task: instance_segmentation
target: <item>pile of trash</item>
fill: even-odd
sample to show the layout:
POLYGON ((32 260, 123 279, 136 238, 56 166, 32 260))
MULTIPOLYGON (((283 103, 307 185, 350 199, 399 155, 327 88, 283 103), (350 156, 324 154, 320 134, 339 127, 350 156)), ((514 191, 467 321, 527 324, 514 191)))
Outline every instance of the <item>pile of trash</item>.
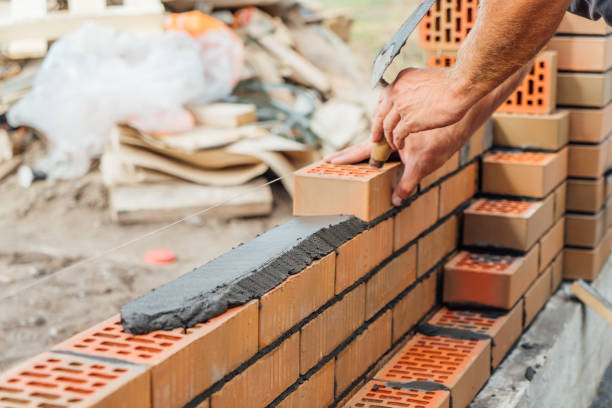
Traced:
POLYGON ((42 135, 47 145, 47 155, 35 165, 35 173, 51 179, 80 177, 89 171, 98 158, 115 217, 120 223, 170 219, 227 198, 225 215, 256 215, 268 213, 273 206, 270 190, 260 189, 252 198, 233 203, 255 185, 261 185, 274 176, 280 177, 290 195, 293 190, 291 172, 326 153, 337 150, 367 137, 372 98, 365 73, 361 71, 348 45, 350 20, 337 14, 329 17, 298 2, 281 5, 266 10, 256 7, 213 10, 209 15, 195 10, 166 16, 163 34, 145 37, 90 22, 55 42, 33 78, 30 91, 10 105, 6 117, 9 127, 29 126, 42 135))

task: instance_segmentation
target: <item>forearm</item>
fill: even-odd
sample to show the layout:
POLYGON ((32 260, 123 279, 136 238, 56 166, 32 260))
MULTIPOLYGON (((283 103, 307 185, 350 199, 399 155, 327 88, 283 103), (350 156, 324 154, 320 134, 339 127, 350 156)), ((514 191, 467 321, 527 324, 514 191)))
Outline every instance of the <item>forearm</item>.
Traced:
POLYGON ((465 105, 470 106, 496 88, 534 57, 546 44, 556 30, 571 0, 482 0, 475 25, 458 52, 456 65, 452 68, 451 77, 455 92, 463 95, 465 105))

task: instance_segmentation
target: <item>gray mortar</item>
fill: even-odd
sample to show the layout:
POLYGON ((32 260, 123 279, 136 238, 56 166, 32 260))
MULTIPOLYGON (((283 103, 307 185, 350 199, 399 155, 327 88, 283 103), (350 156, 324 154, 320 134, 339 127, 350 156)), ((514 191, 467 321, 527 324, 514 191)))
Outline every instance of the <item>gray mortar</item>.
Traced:
POLYGON ((444 327, 427 324, 423 324, 418 327, 418 332, 426 336, 442 336, 460 340, 474 340, 478 341, 483 340, 492 340, 491 336, 487 334, 479 332, 461 329, 444 327))
POLYGON ((260 297, 281 283, 290 275, 298 273, 315 260, 320 259, 334 251, 341 245, 366 229, 367 224, 353 216, 319 216, 315 217, 296 217, 260 235, 251 241, 242 245, 183 276, 121 307, 121 317, 124 328, 128 333, 145 334, 155 330, 168 330, 180 327, 188 328, 222 314, 230 307, 239 305, 260 297))

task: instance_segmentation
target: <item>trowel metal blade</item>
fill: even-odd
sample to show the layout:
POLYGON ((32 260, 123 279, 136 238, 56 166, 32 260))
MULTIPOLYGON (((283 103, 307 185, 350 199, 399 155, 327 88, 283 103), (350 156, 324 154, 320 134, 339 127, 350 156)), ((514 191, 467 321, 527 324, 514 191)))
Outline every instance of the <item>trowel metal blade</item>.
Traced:
POLYGON ((399 53, 405 44, 408 38, 416 28, 420 22, 430 9, 436 0, 423 0, 417 8, 403 24, 377 56, 374 62, 371 80, 373 89, 379 83, 388 67, 399 53))

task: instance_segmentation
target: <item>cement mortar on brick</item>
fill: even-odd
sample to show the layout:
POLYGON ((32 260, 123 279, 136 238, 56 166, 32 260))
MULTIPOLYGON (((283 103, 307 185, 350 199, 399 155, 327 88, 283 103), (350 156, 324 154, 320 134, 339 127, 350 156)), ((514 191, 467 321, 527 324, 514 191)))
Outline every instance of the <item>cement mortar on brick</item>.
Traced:
POLYGON ((203 322, 222 313, 230 307, 242 304, 261 296, 284 281, 288 276, 300 272, 313 261, 321 258, 334 251, 341 245, 363 231, 367 226, 363 221, 351 216, 318 216, 316 217, 295 217, 246 243, 181 277, 129 303, 121 308, 121 315, 124 329, 130 333, 141 334, 156 330, 167 330, 179 327, 191 327, 198 323, 203 322))
MULTIPOLYGON (((519 344, 493 374, 486 385, 472 402, 470 408, 533 408, 550 407, 587 408, 591 403, 604 372, 612 357, 612 327, 593 311, 577 301, 570 295, 568 283, 564 283, 548 303, 519 341, 519 344), (532 381, 527 380, 525 373, 529 366, 536 371, 532 381)), ((607 298, 612 298, 612 263, 609 259, 593 285, 598 290, 607 298)))

